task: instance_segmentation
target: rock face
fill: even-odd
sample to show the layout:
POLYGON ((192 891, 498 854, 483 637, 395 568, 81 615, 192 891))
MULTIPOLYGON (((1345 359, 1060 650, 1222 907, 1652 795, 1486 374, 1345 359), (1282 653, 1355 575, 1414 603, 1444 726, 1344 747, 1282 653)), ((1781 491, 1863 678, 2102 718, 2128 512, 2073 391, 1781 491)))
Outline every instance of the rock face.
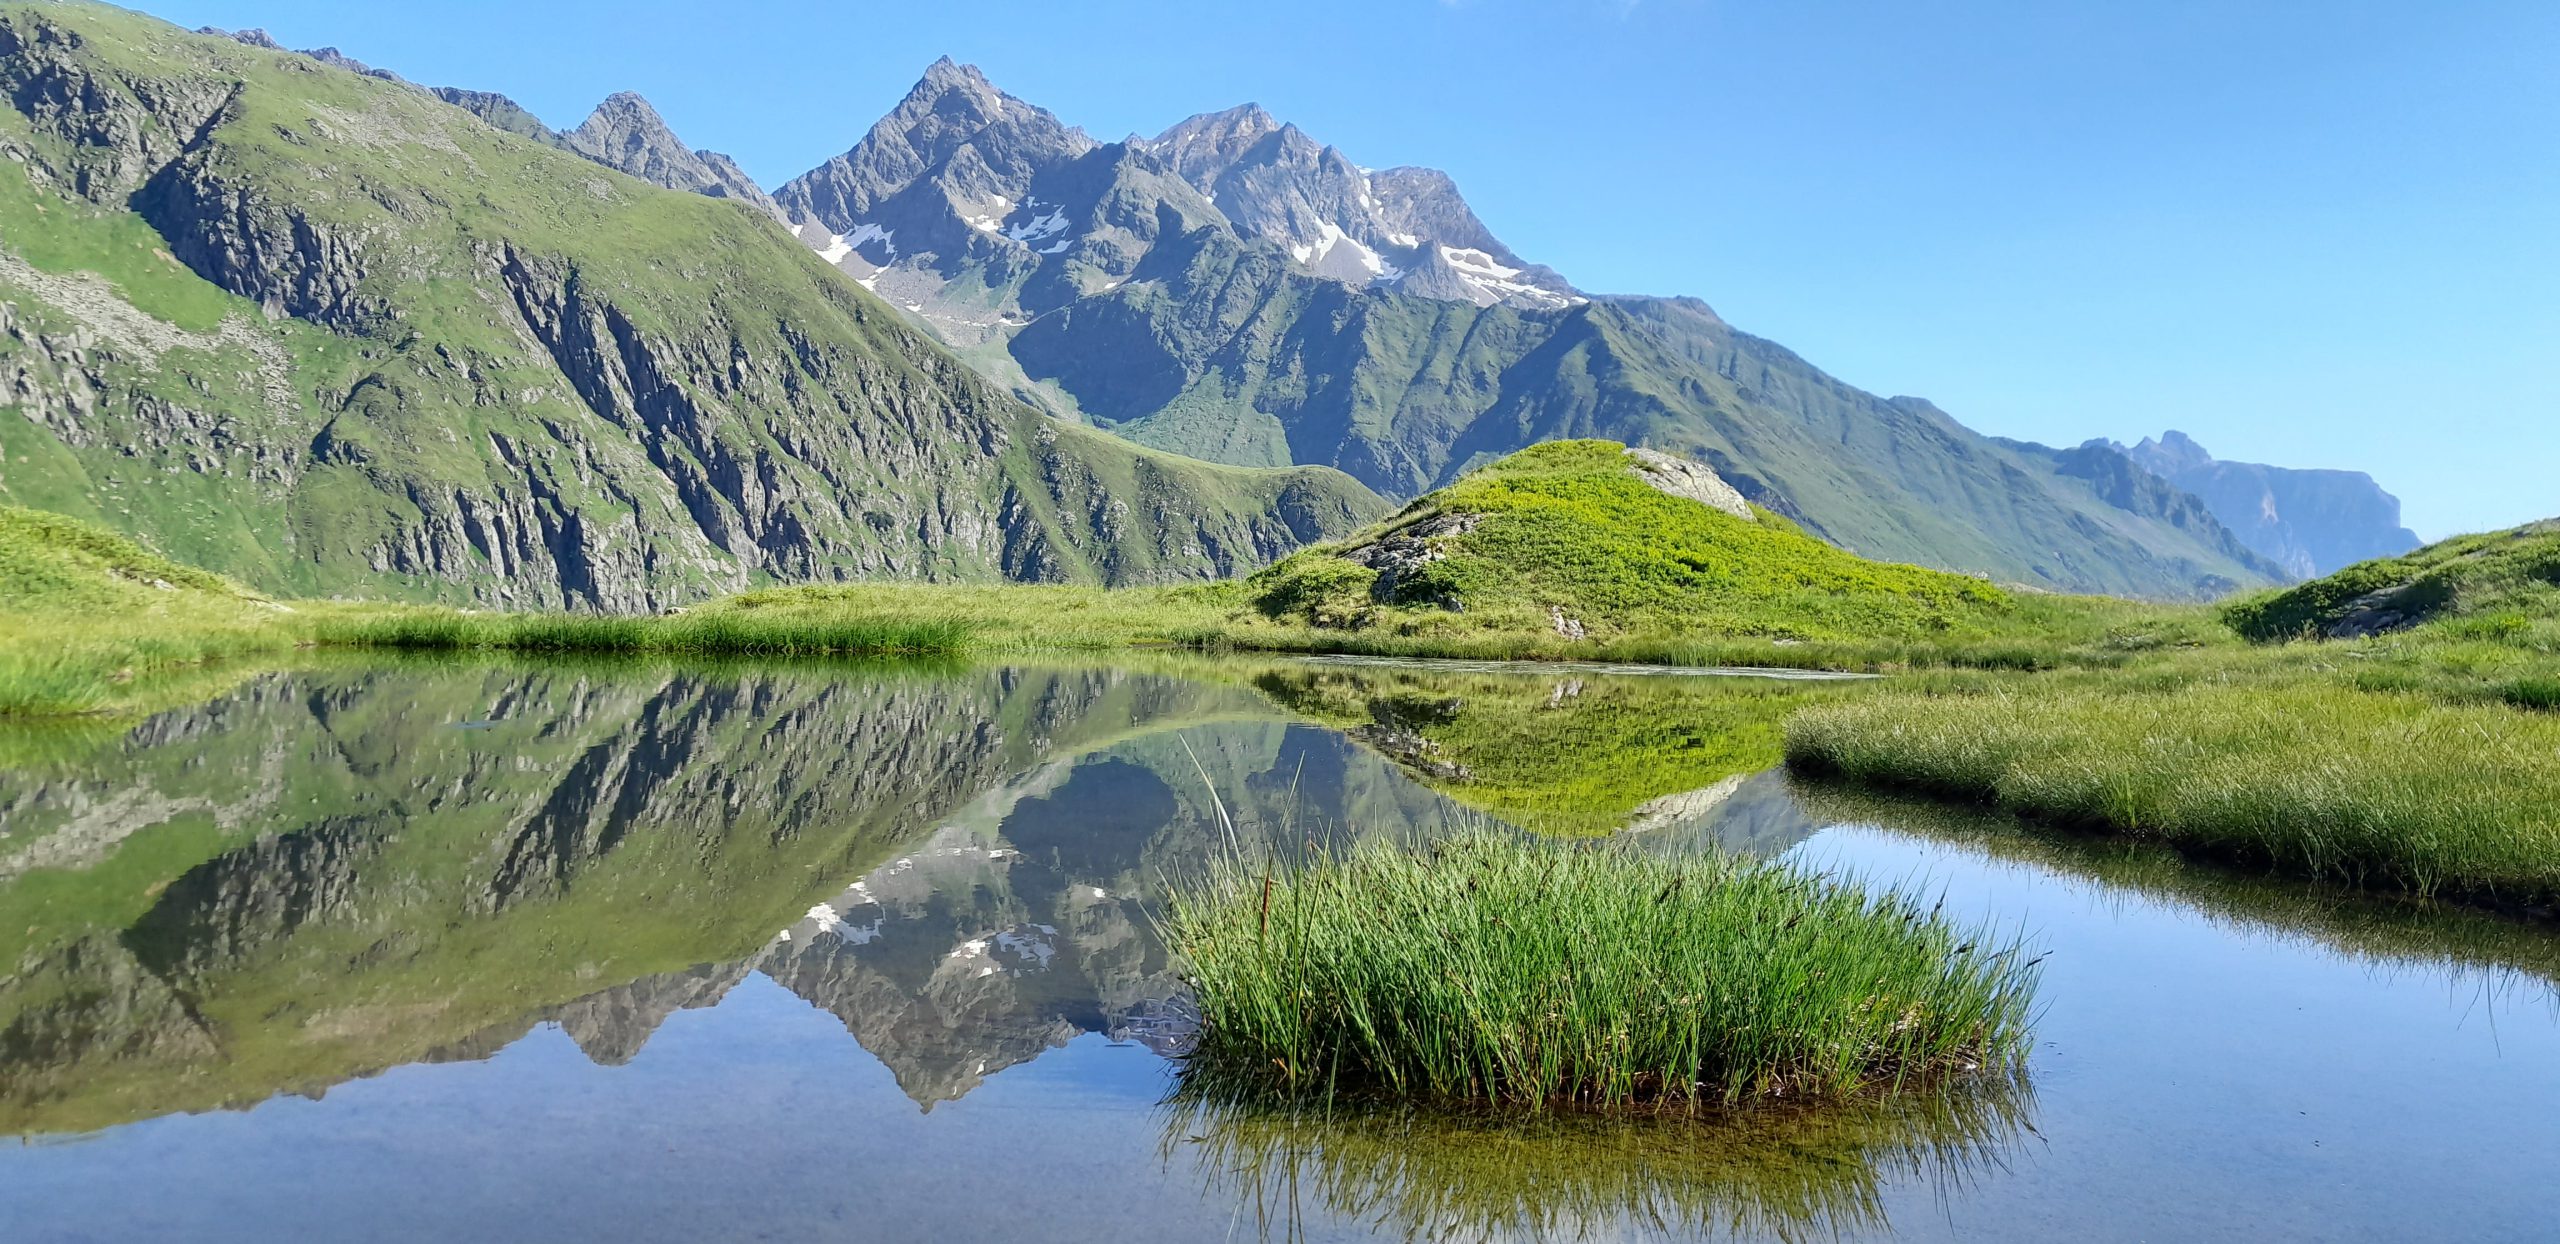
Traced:
POLYGON ((1138 278, 1138 267, 1161 250, 1188 253, 1203 233, 1259 245, 1295 272, 1356 287, 1397 288, 1409 272, 1425 274, 1412 293, 1479 304, 1562 307, 1582 300, 1561 277, 1518 259, 1481 225, 1445 174, 1423 169, 1367 170, 1253 105, 1185 120, 1156 138, 1104 144, 996 88, 977 69, 944 59, 930 67, 906 98, 850 151, 784 186, 775 197, 810 247, 950 336, 973 341, 1003 334, 1026 319, 1138 278))
MULTIPOLYGON (((105 271, 48 270, 0 240, 0 403, 24 417, 0 426, 0 498, 93 519, 149 539, 167 553, 281 593, 362 594, 524 606, 653 609, 762 581, 898 578, 1153 582, 1233 574, 1377 513, 1377 500, 1330 472, 1237 472, 1164 456, 1054 421, 1004 396, 756 214, 657 189, 565 153, 512 141, 425 91, 234 41, 197 37, 102 7, 0 9, 0 176, 25 180, 28 207, 80 235, 105 271)), ((579 133, 598 147, 672 162, 632 99, 579 133)))
POLYGON ((1639 477, 1667 494, 1695 501, 1744 521, 1757 521, 1748 502, 1740 493, 1704 464, 1658 451, 1636 447, 1626 451, 1639 467, 1639 477))
MULTIPOLYGON (((1997 442, 2029 463, 2051 472, 2057 479, 2075 481, 2111 509, 2145 525, 2180 533, 2263 582, 2281 582, 2297 577, 2286 565, 2261 553, 2223 523, 2207 502, 2145 469, 2120 446, 2101 438, 2062 451, 2038 444, 2001 439, 1997 442)), ((2250 580, 2229 578, 2208 581, 2218 594, 2240 588, 2250 580)))
POLYGON ((2146 470, 2199 497, 2247 545, 2301 579, 2324 575, 2361 561, 2407 553, 2421 545, 2416 534, 2401 525, 2400 502, 2365 473, 2341 470, 2306 470, 2215 460, 2202 446, 2182 432, 2170 430, 2157 439, 2147 438, 2126 452, 2146 470))

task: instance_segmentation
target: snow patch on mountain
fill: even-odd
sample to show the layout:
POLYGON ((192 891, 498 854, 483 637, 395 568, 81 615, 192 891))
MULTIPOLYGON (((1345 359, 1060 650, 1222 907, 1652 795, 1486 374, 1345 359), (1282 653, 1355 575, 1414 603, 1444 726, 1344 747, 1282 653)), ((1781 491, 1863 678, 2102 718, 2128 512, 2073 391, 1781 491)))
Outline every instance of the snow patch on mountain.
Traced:
POLYGON ((1487 295, 1490 302, 1553 308, 1575 305, 1588 300, 1519 279, 1525 270, 1505 265, 1480 249, 1442 245, 1438 248, 1442 259, 1469 285, 1487 295))

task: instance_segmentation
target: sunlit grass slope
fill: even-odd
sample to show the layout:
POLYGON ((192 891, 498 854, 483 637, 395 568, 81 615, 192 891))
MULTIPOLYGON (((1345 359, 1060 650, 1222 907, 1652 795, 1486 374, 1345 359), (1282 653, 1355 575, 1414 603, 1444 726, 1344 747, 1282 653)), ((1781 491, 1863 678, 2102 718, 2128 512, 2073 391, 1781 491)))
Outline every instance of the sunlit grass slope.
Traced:
POLYGON ((280 652, 296 642, 289 611, 210 573, 176 563, 99 527, 39 511, 0 505, 0 715, 80 713, 117 705, 157 678, 224 658, 280 652))
POLYGON ((2066 672, 2022 680, 1951 674, 1908 679, 1867 698, 1817 706, 1789 721, 1787 755, 1796 768, 1982 802, 2046 820, 2156 838, 2186 849, 2314 876, 2531 909, 2560 900, 2560 702, 2560 538, 2549 525, 2460 539, 2229 607, 2231 624, 2250 635, 2274 637, 2381 628, 2375 633, 2170 654, 2118 672, 2066 672))

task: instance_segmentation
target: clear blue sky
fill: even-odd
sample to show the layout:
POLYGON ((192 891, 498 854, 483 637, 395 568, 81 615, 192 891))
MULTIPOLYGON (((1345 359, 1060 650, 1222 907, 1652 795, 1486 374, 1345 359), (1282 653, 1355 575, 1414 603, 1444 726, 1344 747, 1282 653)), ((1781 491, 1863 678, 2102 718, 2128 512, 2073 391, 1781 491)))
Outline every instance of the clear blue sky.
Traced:
POLYGON ((563 127, 615 89, 644 92, 692 144, 728 151, 773 185, 850 146, 939 54, 981 65, 999 85, 1106 139, 1159 129, 1188 114, 1254 99, 1370 166, 1417 162, 1449 169, 1487 222, 1516 249, 1595 291, 1693 294, 1862 388, 1930 397, 1978 430, 2061 443, 2183 428, 2224 458, 2367 469, 2405 499, 2408 522, 2429 537, 2560 513, 2560 3, 2495 3, 1824 3, 1808 0, 1334 0, 1300 4, 1102 3, 575 0, 141 0, 143 7, 184 25, 262 26, 297 48, 327 44, 424 82, 501 90, 563 127))

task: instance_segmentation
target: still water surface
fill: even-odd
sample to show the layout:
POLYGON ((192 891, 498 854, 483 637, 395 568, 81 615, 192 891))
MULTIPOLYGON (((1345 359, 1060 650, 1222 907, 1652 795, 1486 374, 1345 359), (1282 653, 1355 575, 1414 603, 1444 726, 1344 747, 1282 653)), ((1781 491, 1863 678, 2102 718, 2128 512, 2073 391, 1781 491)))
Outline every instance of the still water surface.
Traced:
POLYGON ((2549 1239, 2560 1221, 2560 935, 2471 914, 2422 912, 1912 808, 1799 789, 1763 766, 1788 695, 1856 692, 1725 679, 1296 666, 943 670, 486 664, 313 669, 258 677, 218 700, 107 733, 0 736, 0 1106, 0 1240, 1023 1239, 2549 1239), (1720 1124, 1241 1118, 1167 1103, 1183 1000, 1149 918, 1163 881, 1207 860, 1225 831, 1305 846, 1555 815, 1563 787, 1581 812, 1624 820, 1655 850, 1736 849, 1943 891, 1949 911, 2026 928, 2049 954, 2036 1054, 2025 1080, 1896 1107, 1720 1124))

